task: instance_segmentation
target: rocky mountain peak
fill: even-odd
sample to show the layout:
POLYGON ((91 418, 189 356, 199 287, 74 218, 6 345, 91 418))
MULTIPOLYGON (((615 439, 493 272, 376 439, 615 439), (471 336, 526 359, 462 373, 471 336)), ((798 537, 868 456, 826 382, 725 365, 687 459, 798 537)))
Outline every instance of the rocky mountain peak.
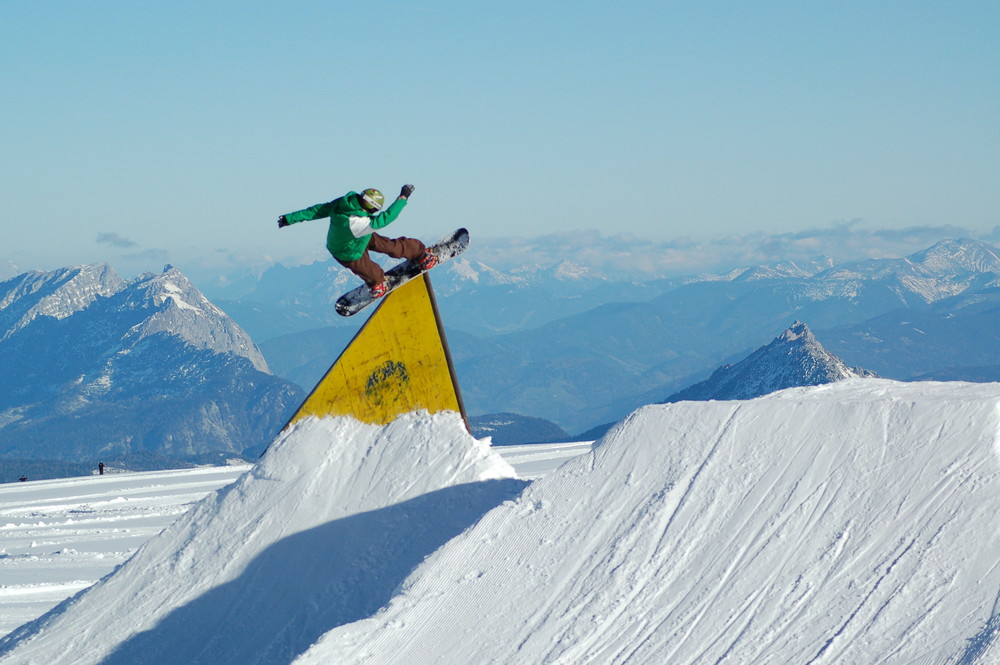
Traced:
POLYGON ((147 273, 141 276, 130 285, 134 294, 148 305, 158 308, 190 309, 206 314, 210 313, 215 314, 220 312, 190 281, 182 272, 168 264, 161 273, 147 273))
POLYGON ((800 340, 804 340, 806 343, 811 342, 817 342, 811 331, 804 322, 796 321, 783 333, 777 339, 787 342, 792 342, 800 340))
POLYGON ((803 279, 811 277, 834 266, 832 259, 822 258, 809 262, 784 262, 771 265, 765 264, 752 267, 742 271, 732 277, 732 279, 743 282, 778 279, 803 279))
POLYGON ((595 276, 593 271, 588 267, 569 260, 563 260, 552 268, 552 274, 554 278, 560 281, 571 281, 591 278, 595 276))
POLYGON ((168 265, 160 274, 147 273, 130 282, 122 280, 107 263, 65 268, 48 272, 32 271, 0 284, 0 340, 5 339, 28 326, 41 316, 60 320, 96 308, 89 316, 102 318, 104 329, 116 327, 111 321, 118 321, 125 332, 121 347, 129 348, 148 336, 167 332, 196 348, 247 357, 259 371, 269 372, 266 361, 247 333, 202 294, 180 270, 168 265))
POLYGON ((977 273, 990 272, 1000 272, 1000 257, 995 249, 986 243, 969 239, 952 239, 939 242, 927 249, 912 255, 908 259, 932 272, 951 275, 969 272, 977 273))
POLYGON ((734 399, 749 399, 790 387, 819 385, 855 377, 875 377, 874 373, 867 370, 849 367, 839 358, 828 352, 816 338, 805 323, 796 320, 789 328, 767 345, 759 349, 735 365, 725 365, 716 370, 709 379, 668 397, 667 402, 691 400, 734 399))
POLYGON ((177 455, 197 454, 216 448, 232 451, 265 443, 300 398, 298 389, 269 374, 264 358, 247 333, 202 294, 180 270, 167 266, 162 273, 143 275, 128 283, 120 279, 106 266, 88 266, 27 275, 0 284, 0 318, 21 327, 0 341, 0 452, 69 459, 109 448, 125 453, 161 447, 177 455))
POLYGON ((4 339, 22 329, 40 316, 63 319, 86 308, 99 297, 108 297, 119 291, 126 284, 108 264, 70 267, 48 272, 31 271, 0 283, 0 339, 4 339))
POLYGON ((148 316, 130 330, 126 338, 131 345, 156 333, 169 333, 198 349, 210 350, 218 353, 229 353, 248 358, 258 370, 268 372, 268 366, 262 354, 246 332, 201 293, 182 272, 168 264, 160 274, 146 273, 124 288, 120 294, 123 310, 148 310, 148 316))
POLYGON ((460 282, 468 282, 478 285, 488 286, 505 284, 522 285, 526 282, 525 278, 504 273, 477 261, 472 261, 460 256, 446 267, 446 276, 441 277, 446 281, 450 280, 455 286, 460 282))

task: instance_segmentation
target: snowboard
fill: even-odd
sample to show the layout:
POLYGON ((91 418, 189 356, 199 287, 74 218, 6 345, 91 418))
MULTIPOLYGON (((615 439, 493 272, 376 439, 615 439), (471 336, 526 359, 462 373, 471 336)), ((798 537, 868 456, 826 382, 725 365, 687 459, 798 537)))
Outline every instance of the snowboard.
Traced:
MULTIPOLYGON (((388 292, 380 298, 372 298, 369 287, 364 284, 342 295, 335 303, 336 312, 342 316, 349 317, 359 312, 377 300, 381 300, 388 297, 392 291, 426 271, 421 270, 418 264, 407 259, 385 272, 388 292)), ((426 248, 437 256, 439 265, 462 254, 469 245, 469 234, 466 228, 460 228, 452 234, 436 243, 430 245, 426 248)))

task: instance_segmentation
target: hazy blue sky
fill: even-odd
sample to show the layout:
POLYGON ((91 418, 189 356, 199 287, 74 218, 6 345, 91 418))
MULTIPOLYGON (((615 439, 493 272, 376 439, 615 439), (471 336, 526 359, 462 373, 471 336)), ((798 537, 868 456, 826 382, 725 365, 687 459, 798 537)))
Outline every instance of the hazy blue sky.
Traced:
POLYGON ((801 2, 521 2, 308 2, 88 0, 4 3, 0 27, 3 103, 0 107, 0 256, 30 269, 131 257, 156 264, 197 250, 240 262, 320 252, 325 231, 322 222, 276 230, 277 215, 371 185, 394 195, 406 181, 418 188, 392 233, 432 238, 463 224, 477 236, 531 236, 597 229, 596 242, 620 231, 660 240, 760 233, 787 234, 859 219, 874 229, 955 225, 987 234, 1000 220, 1000 1, 801 2))

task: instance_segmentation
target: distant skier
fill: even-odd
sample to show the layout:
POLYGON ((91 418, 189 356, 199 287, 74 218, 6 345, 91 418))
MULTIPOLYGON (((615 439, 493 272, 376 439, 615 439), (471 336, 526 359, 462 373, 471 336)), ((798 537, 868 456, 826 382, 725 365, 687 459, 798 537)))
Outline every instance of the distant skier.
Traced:
POLYGON ((330 224, 327 236, 327 249, 338 262, 359 277, 368 285, 373 298, 379 298, 389 291, 383 270, 369 257, 369 250, 387 255, 393 258, 404 258, 415 262, 424 270, 428 270, 438 264, 438 259, 420 240, 404 237, 392 239, 374 233, 395 220, 405 206, 414 189, 413 185, 404 185, 398 198, 383 212, 384 195, 377 189, 366 189, 360 194, 352 191, 335 200, 283 215, 278 220, 278 228, 304 221, 330 217, 330 224))

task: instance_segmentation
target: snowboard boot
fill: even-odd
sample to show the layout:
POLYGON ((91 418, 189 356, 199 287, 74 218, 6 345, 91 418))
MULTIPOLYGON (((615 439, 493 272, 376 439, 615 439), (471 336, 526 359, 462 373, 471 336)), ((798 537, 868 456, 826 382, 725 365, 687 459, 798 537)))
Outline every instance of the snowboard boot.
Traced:
POLYGON ((370 289, 371 296, 374 300, 382 297, 388 292, 388 288, 387 283, 384 281, 369 287, 370 289))
POLYGON ((438 265, 439 261, 436 255, 429 251, 425 251, 423 257, 418 262, 419 267, 420 265, 421 270, 425 272, 438 265))

